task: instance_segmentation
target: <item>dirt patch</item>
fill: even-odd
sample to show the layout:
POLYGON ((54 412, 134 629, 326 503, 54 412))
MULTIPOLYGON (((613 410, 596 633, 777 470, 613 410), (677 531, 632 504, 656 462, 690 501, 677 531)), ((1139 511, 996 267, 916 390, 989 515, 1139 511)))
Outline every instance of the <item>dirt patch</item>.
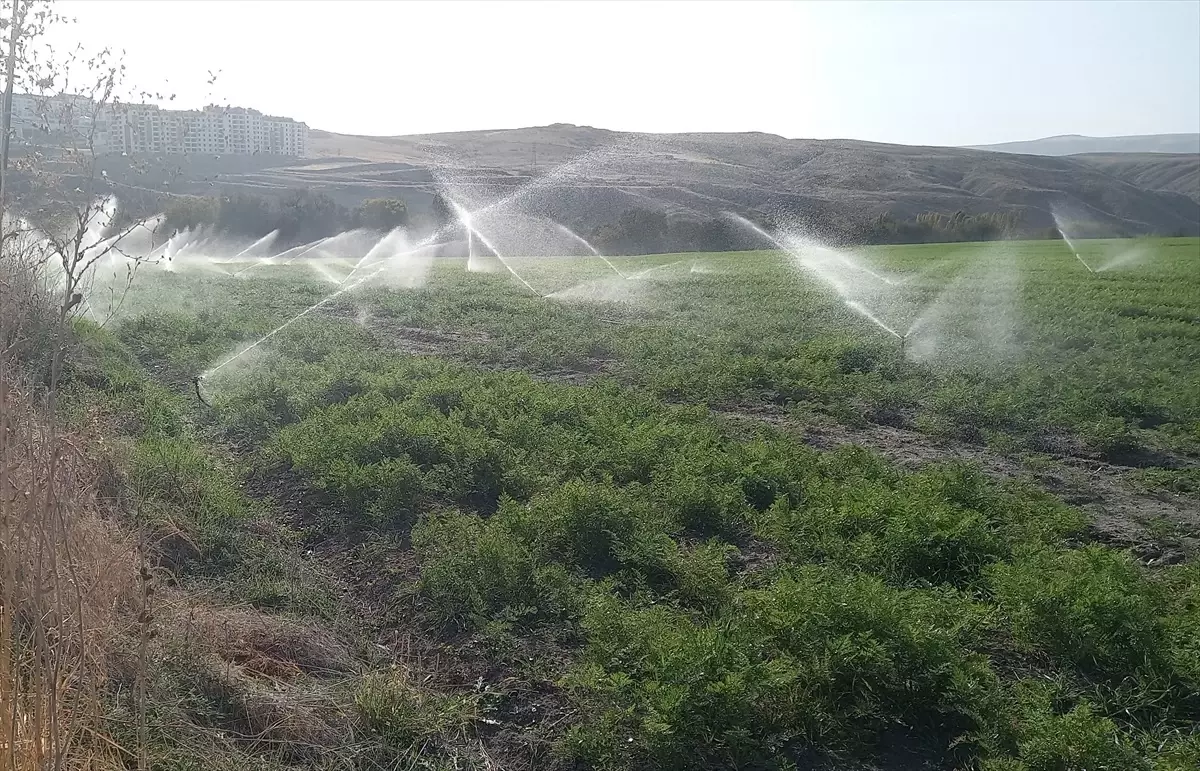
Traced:
POLYGON ((382 346, 392 348, 411 355, 440 357, 496 371, 522 372, 538 380, 583 386, 595 377, 613 373, 616 363, 615 359, 602 357, 585 357, 572 367, 539 368, 515 356, 508 356, 492 361, 480 361, 469 353, 470 346, 489 343, 491 339, 485 333, 438 330, 403 325, 384 318, 372 318, 365 324, 382 346))
POLYGON ((365 542, 355 527, 356 515, 337 505, 324 492, 310 488, 297 473, 284 469, 275 469, 265 473, 253 475, 246 482, 245 491, 253 499, 269 502, 276 521, 265 525, 282 528, 300 535, 298 548, 303 549, 305 558, 317 564, 336 590, 341 605, 351 612, 356 619, 366 620, 370 636, 379 636, 379 620, 384 616, 390 594, 388 579, 402 566, 392 563, 386 571, 364 559, 365 542))
POLYGON ((488 336, 483 333, 438 330, 404 325, 385 318, 371 317, 364 325, 382 344, 413 355, 435 355, 451 358, 461 358, 464 351, 469 345, 489 342, 488 336))

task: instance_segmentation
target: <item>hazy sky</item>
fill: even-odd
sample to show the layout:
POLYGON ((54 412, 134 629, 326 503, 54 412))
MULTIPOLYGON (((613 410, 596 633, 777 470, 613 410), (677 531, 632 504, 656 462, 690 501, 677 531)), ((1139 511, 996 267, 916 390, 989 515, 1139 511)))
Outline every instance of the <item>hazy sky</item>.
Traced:
POLYGON ((358 134, 401 134, 568 123, 636 131, 763 131, 791 137, 843 137, 912 144, 979 144, 1071 133, 1103 135, 1200 131, 1200 0, 1109 2, 729 2, 411 2, 172 0, 59 0, 56 7, 79 22, 55 33, 55 43, 124 49, 129 84, 177 93, 176 107, 197 107, 208 101, 246 106, 303 120, 315 128, 358 134), (222 71, 213 86, 206 84, 209 69, 222 71))

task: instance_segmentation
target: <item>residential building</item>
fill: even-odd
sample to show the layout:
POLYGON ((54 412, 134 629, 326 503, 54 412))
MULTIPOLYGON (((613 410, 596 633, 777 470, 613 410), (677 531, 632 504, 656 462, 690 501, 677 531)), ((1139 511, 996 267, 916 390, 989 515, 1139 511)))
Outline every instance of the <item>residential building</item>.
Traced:
POLYGON ((292 119, 269 115, 244 107, 224 107, 210 105, 201 110, 165 110, 154 105, 116 105, 112 111, 113 118, 108 123, 109 132, 106 143, 109 152, 140 153, 184 153, 206 155, 249 155, 260 154, 304 157, 308 152, 308 125, 292 119))
POLYGON ((115 104, 96 109, 94 101, 69 94, 45 98, 22 94, 13 94, 13 128, 15 137, 27 140, 47 136, 53 141, 89 141, 98 153, 229 154, 262 154, 304 157, 308 149, 308 125, 290 118, 266 115, 254 109, 210 105, 200 110, 169 110, 148 104, 115 104))
MULTIPOLYGON (((107 137, 108 130, 103 121, 102 111, 97 111, 95 102, 86 96, 71 94, 61 94, 47 97, 14 93, 12 99, 12 131, 15 139, 29 141, 48 138, 54 143, 79 147, 86 146, 94 136, 92 128, 94 122, 98 133, 107 137)), ((97 146, 97 151, 103 151, 102 146, 97 146)))

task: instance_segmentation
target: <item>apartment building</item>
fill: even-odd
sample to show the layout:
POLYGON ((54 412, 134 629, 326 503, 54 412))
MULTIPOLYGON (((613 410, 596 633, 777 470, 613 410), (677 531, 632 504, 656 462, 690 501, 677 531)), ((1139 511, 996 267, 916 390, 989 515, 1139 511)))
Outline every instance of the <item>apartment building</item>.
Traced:
POLYGON ((164 110, 154 105, 116 105, 110 112, 104 144, 109 152, 186 154, 265 154, 304 157, 308 149, 308 125, 290 118, 266 115, 254 109, 210 105, 199 111, 164 110))
POLYGON ((24 94, 13 94, 13 134, 19 141, 40 139, 80 145, 91 143, 97 153, 230 154, 263 154, 304 157, 308 150, 308 125, 290 118, 266 115, 254 109, 210 105, 201 110, 169 110, 147 104, 115 104, 99 108, 86 97, 63 95, 45 98, 24 94))
POLYGON ((60 141, 69 140, 71 144, 83 144, 92 135, 91 126, 96 115, 95 104, 89 97, 72 94, 60 94, 48 97, 14 93, 12 97, 12 129, 14 138, 21 140, 31 140, 48 135, 60 141))

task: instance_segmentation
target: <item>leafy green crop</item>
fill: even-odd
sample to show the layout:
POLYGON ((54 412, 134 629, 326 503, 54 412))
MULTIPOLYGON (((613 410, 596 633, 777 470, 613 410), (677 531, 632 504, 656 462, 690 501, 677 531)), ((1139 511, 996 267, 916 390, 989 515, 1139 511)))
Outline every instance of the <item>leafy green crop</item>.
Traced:
MULTIPOLYGON (((976 456, 1036 451, 1145 466, 1138 480, 1184 494, 1200 447, 1196 240, 1155 241, 1155 259, 1134 269, 1090 275, 1057 243, 891 247, 865 252, 875 266, 898 277, 889 322, 906 329, 916 311, 940 301, 968 312, 947 287, 965 265, 1004 257, 1020 268, 1009 345, 928 357, 900 347, 775 253, 689 256, 712 270, 693 274, 672 255, 620 259, 621 268, 667 267, 626 286, 631 302, 591 304, 539 299, 500 276, 465 274, 451 261, 436 264, 428 286, 412 291, 365 290, 309 315, 203 381, 214 405, 207 429, 251 454, 258 474, 291 480, 320 495, 311 535, 373 547, 388 616, 486 658, 489 669, 522 680, 522 693, 551 692, 570 705, 554 728, 555 763, 605 769, 748 767, 785 768, 870 762, 903 745, 909 765, 1000 770, 1183 768, 1200 756, 1193 728, 1200 720, 1200 579, 1195 562, 1149 569, 1115 546, 1088 542, 1087 516, 1042 490, 949 457, 905 470, 853 442, 828 451, 806 446, 794 428, 813 426, 884 436, 898 428, 975 445, 976 456)), ((113 399, 170 405, 135 414, 148 433, 133 455, 137 477, 154 500, 184 509, 202 533, 228 529, 245 506, 226 473, 196 446, 176 393, 128 374, 139 362, 178 387, 319 299, 321 293, 291 272, 264 268, 258 278, 221 285, 228 303, 153 311, 179 287, 148 283, 131 307, 151 308, 118 329, 133 357, 77 372, 80 382, 108 382, 113 399)), ((382 678, 365 684, 356 703, 370 731, 413 745, 459 726, 460 702, 382 678)), ((514 264, 533 285, 561 289, 573 276, 570 260, 518 260, 514 264)), ((227 562, 241 579, 268 562, 237 540, 227 562)), ((1089 242, 1083 248, 1119 251, 1121 243, 1089 242)), ((270 580, 252 596, 269 605, 270 580)))

